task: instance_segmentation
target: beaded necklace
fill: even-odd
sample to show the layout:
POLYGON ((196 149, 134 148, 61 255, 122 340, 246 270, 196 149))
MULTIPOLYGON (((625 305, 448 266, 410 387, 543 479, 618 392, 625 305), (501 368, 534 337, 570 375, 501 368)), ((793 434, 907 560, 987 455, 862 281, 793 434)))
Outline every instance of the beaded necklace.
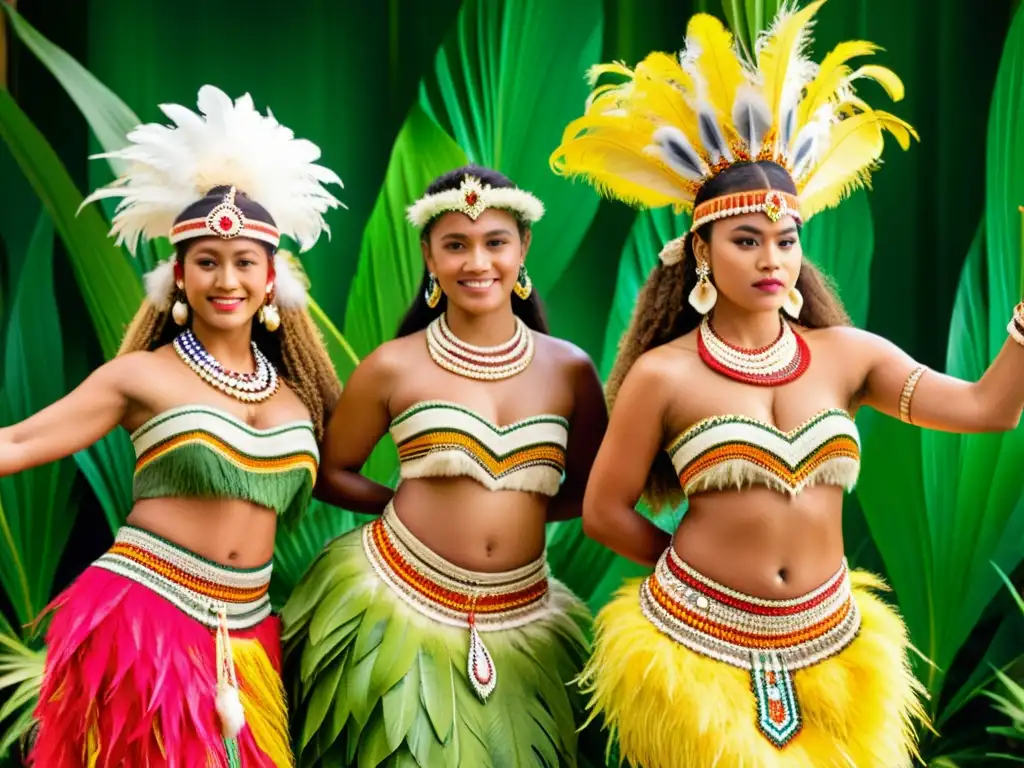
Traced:
POLYGON ((258 348, 254 342, 250 342, 257 370, 253 373, 239 373, 225 369, 207 350, 191 329, 185 329, 173 341, 174 349, 185 364, 207 383, 228 395, 243 402, 256 403, 267 400, 278 390, 279 378, 275 367, 258 348))
POLYGON ((698 352, 704 363, 714 370, 734 380, 758 386, 778 386, 799 378, 807 369, 810 363, 810 350, 803 338, 794 332, 787 321, 780 317, 781 325, 780 334, 774 342, 758 349, 748 350, 729 343, 716 334, 705 314, 700 325, 697 340, 698 352))
POLYGON ((499 380, 514 376, 528 367, 534 355, 534 340, 532 332, 519 317, 515 317, 516 329, 511 339, 503 344, 487 347, 471 345, 459 339, 452 333, 443 314, 430 323, 426 330, 427 347, 431 358, 440 366, 453 373, 468 378, 482 380, 499 380))

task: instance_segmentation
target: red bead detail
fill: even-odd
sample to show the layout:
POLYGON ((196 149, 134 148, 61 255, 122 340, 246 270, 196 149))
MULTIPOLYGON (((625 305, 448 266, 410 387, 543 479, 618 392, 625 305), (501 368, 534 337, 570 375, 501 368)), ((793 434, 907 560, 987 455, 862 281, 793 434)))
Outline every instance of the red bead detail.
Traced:
POLYGON ((225 215, 220 218, 219 223, 220 228, 224 231, 230 231, 232 228, 234 223, 232 219, 225 215))
POLYGON ((834 595, 844 583, 845 566, 828 587, 816 595, 803 602, 787 606, 765 606, 734 597, 718 590, 695 579, 669 557, 667 564, 672 574, 689 587, 710 598, 736 609, 757 615, 768 616, 777 616, 796 615, 812 609, 834 595))
POLYGON ((465 200, 466 204, 470 206, 474 206, 478 200, 478 195, 474 192, 470 192, 466 194, 465 200))
POLYGON ((774 671, 766 671, 766 680, 767 684, 772 685, 776 684, 776 677, 774 671))
POLYGON ((751 374, 728 367, 716 359, 706 347, 700 334, 697 335, 697 346, 699 355, 705 364, 717 372, 731 379, 747 384, 758 386, 778 386, 795 380, 805 373, 810 363, 810 349, 801 335, 794 333, 796 338, 797 352, 790 364, 780 372, 769 374, 751 374))
POLYGON ((773 723, 780 725, 786 722, 788 718, 787 717, 785 708, 781 700, 769 700, 768 707, 768 713, 769 717, 773 723))

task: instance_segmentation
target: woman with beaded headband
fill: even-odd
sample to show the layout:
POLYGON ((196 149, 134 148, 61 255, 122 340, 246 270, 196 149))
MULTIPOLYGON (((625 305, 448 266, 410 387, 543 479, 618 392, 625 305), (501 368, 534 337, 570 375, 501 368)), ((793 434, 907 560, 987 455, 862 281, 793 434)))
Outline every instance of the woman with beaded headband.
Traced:
POLYGON ((582 723, 582 696, 567 684, 580 673, 589 650, 583 633, 590 622, 584 607, 565 586, 550 577, 544 555, 546 521, 580 516, 584 488, 608 418, 595 366, 579 348, 551 337, 525 268, 533 224, 544 213, 540 201, 493 170, 470 166, 442 175, 408 211, 409 221, 420 231, 425 270, 423 288, 401 324, 397 338, 378 347, 352 374, 328 428, 318 492, 337 505, 378 515, 373 522, 330 543, 295 590, 282 612, 286 667, 295 678, 296 750, 300 765, 559 766, 585 765, 591 751, 603 765, 603 746, 587 749, 576 728, 582 723), (388 431, 397 445, 402 475, 397 493, 358 474, 376 444, 388 431))
POLYGON ((22 423, 0 429, 0 474, 6 475, 66 456, 95 442, 119 425, 130 431, 136 454, 133 509, 111 548, 52 603, 45 671, 37 713, 39 727, 28 761, 41 768, 92 766, 285 766, 293 765, 280 669, 280 629, 267 597, 278 516, 295 523, 309 501, 318 466, 318 442, 341 387, 305 307, 306 290, 278 241, 286 233, 306 249, 327 229, 322 214, 339 203, 321 184, 341 181, 316 162, 320 151, 269 116, 259 115, 248 94, 234 102, 212 85, 198 93, 199 115, 178 104, 160 107, 175 125, 142 124, 128 135, 128 147, 111 154, 128 162, 126 175, 86 200, 120 197, 112 232, 134 253, 140 238, 171 237, 175 254, 146 276, 147 298, 129 328, 117 357, 97 370, 71 394, 22 423))
POLYGON ((689 235, 667 245, 640 295, 607 387, 613 413, 584 500, 584 526, 589 535, 654 572, 645 579, 628 582, 595 619, 594 653, 581 680, 595 717, 603 718, 628 763, 646 768, 839 768, 908 768, 916 751, 915 722, 924 718, 920 687, 907 664, 908 637, 901 619, 876 594, 884 585, 873 575, 846 568, 840 522, 844 489, 852 489, 859 471, 860 442, 853 415, 863 405, 927 428, 964 432, 1013 429, 1024 406, 1024 333, 1015 333, 979 383, 968 383, 925 369, 884 339, 851 327, 836 295, 801 251, 800 230, 805 220, 868 180, 889 130, 906 149, 914 129, 857 98, 851 83, 860 76, 878 80, 896 100, 903 95, 900 79, 882 66, 849 67, 848 59, 877 49, 868 42, 843 42, 818 67, 803 55, 819 0, 797 11, 783 9, 758 44, 756 62, 742 60, 722 23, 705 13, 691 19, 680 58, 654 52, 631 70, 622 65, 601 66, 594 72, 624 75, 625 84, 598 86, 583 116, 569 126, 551 161, 558 173, 584 176, 609 195, 643 207, 673 206, 694 212, 689 235), (656 509, 688 499, 689 506, 674 536, 667 535, 633 510, 642 496, 656 509))

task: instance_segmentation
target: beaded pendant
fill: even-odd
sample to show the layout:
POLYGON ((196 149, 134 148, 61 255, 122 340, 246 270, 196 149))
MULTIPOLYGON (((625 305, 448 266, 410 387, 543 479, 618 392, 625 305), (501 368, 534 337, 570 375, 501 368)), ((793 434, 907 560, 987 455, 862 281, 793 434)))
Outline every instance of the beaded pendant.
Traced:
POLYGON ((468 676, 471 684, 480 699, 485 702, 496 686, 496 669, 493 661, 477 630, 472 614, 469 619, 470 631, 468 661, 468 676))
POLYGON ((802 722, 791 675, 780 656, 774 652, 754 651, 752 655, 752 667, 751 672, 752 686, 756 702, 759 731, 779 750, 787 745, 801 730, 802 722))

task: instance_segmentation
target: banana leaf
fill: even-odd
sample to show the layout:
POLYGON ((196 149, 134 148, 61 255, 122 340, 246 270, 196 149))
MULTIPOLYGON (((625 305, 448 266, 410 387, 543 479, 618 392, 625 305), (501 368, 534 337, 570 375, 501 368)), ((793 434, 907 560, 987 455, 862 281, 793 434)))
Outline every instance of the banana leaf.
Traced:
MULTIPOLYGON (((877 416, 877 423, 865 441, 865 463, 859 491, 867 519, 886 565, 914 642, 931 663, 918 669, 932 696, 933 715, 939 704, 948 669, 1000 586, 998 575, 988 566, 989 561, 1011 573, 1024 558, 1019 542, 1024 540, 1024 494, 1019 471, 1024 464, 1024 425, 1006 433, 959 435, 917 430, 877 416)), ((978 380, 1005 341, 1007 315, 1019 296, 1021 257, 1017 206, 1024 197, 1024 147, 1016 140, 1017 128, 1024 116, 1024 91, 1021 87, 1021 73, 1024 69, 1024 12, 1018 9, 1004 50, 990 112, 986 167, 986 219, 967 258, 955 303, 946 364, 947 373, 971 381, 978 380)))
POLYGON ((463 4, 453 28, 438 52, 433 71, 424 76, 420 102, 428 114, 456 141, 472 162, 495 168, 542 199, 547 214, 533 229, 536 242, 527 264, 541 298, 552 288, 573 257, 598 207, 598 198, 589 187, 554 175, 549 169, 548 158, 567 124, 581 111, 588 92, 584 77, 589 66, 598 62, 603 32, 603 14, 600 0, 510 0, 501 3, 471 0, 463 4))
MULTIPOLYGON (((36 618, 49 599, 56 569, 75 519, 75 509, 69 504, 75 472, 75 465, 69 458, 0 478, 0 584, 10 600, 19 623, 28 624, 36 618)), ((5 373, 0 400, 0 425, 17 423, 56 401, 65 394, 62 340, 53 284, 53 225, 43 213, 39 218, 11 311, 5 343, 5 373)))
POLYGON ((33 724, 33 712, 42 682, 45 653, 30 647, 20 638, 4 617, 0 614, 0 703, 0 747, 0 761, 10 755, 12 747, 29 731, 33 724))
POLYGON ((142 293, 139 281, 124 255, 107 237, 107 228, 99 214, 94 208, 88 207, 76 215, 83 198, 50 145, 15 102, 6 89, 0 89, 0 134, 49 213, 64 243, 77 280, 105 356, 112 357, 116 351, 124 330, 141 301, 142 293))
POLYGON ((723 11, 729 27, 733 32, 739 44, 741 50, 749 59, 753 60, 753 53, 758 35, 763 30, 767 28, 785 0, 722 0, 723 11))
POLYGON ((112 533, 116 533, 126 519, 133 505, 133 493, 132 482, 135 460, 134 448, 127 432, 117 427, 93 445, 74 454, 73 458, 95 494, 112 533))

